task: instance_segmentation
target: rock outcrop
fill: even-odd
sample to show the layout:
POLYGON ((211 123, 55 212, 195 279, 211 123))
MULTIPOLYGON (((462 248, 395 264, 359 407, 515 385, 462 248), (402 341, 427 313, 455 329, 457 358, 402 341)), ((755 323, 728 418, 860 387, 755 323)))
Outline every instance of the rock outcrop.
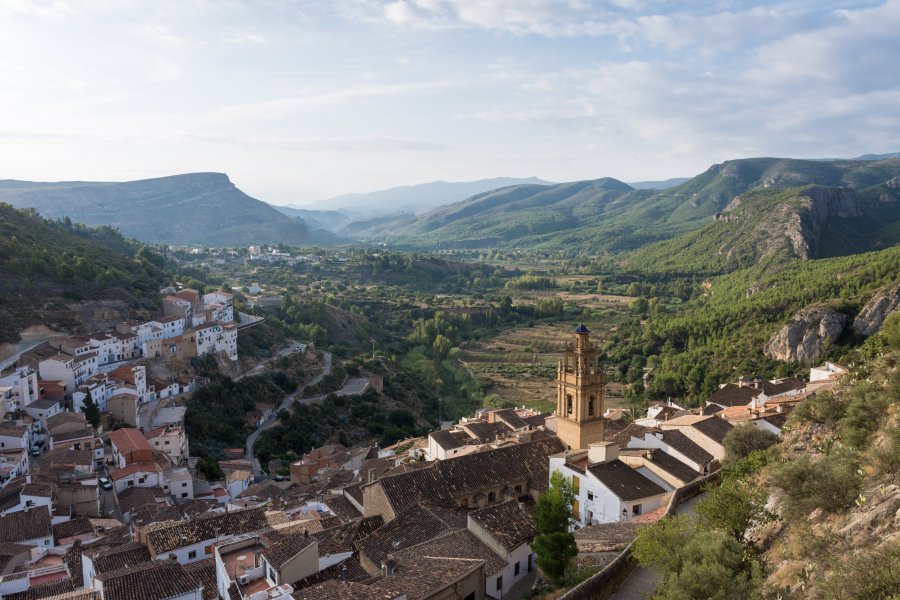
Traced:
POLYGON ((868 301, 855 318, 852 325, 853 332, 859 335, 868 337, 878 332, 887 316, 900 307, 900 284, 891 288, 883 289, 878 292, 868 301))
POLYGON ((834 343, 843 332, 848 320, 847 316, 840 313, 829 307, 817 306, 803 309, 792 318, 791 322, 786 325, 766 343, 764 350, 766 355, 774 359, 789 362, 811 363, 820 360, 827 344, 834 343))

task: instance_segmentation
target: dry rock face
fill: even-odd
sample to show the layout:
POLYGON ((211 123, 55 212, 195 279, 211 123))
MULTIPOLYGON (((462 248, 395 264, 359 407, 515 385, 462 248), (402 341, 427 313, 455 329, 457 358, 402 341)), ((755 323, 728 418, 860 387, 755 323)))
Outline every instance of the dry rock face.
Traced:
POLYGON ((828 307, 813 307, 804 309, 795 315, 791 321, 769 340, 764 349, 765 354, 771 358, 783 361, 809 363, 818 361, 822 356, 826 343, 834 343, 843 332, 848 320, 846 316, 828 307))
POLYGON ((895 287, 877 292, 865 305, 853 321, 852 328, 855 334, 869 336, 878 332, 887 316, 900 307, 900 285, 895 287))

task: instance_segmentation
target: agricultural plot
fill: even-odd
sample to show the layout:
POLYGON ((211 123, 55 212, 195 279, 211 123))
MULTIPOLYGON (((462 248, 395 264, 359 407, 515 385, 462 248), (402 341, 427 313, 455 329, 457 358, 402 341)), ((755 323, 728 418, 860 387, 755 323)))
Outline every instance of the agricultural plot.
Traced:
MULTIPOLYGON (((485 386, 485 393, 499 396, 510 403, 550 412, 555 408, 556 388, 555 380, 557 366, 562 357, 563 344, 571 339, 571 324, 552 323, 512 329, 495 338, 467 343, 463 349, 461 360, 475 378, 485 386)), ((605 392, 605 408, 622 406, 622 389, 619 383, 608 383, 605 392)))

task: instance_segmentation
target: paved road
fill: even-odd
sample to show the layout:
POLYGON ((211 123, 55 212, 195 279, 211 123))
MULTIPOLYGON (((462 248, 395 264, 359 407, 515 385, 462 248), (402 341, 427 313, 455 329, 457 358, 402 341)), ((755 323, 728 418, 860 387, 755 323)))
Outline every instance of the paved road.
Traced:
MULTIPOLYGON (((634 569, 629 577, 609 600, 645 600, 653 596, 662 580, 661 574, 652 569, 639 566, 634 569)), ((694 515, 694 505, 705 496, 705 492, 679 505, 676 510, 677 514, 694 515)))
MULTIPOLYGON (((245 458, 250 461, 255 475, 262 475, 263 473, 260 465, 253 452, 253 447, 261 433, 273 426, 277 419, 277 414, 282 410, 287 410, 303 393, 307 387, 317 384, 327 375, 331 373, 332 367, 332 355, 328 352, 323 352, 324 364, 322 371, 312 380, 285 397, 277 409, 252 433, 248 436, 245 449, 245 458)), ((301 402, 307 402, 314 399, 305 399, 301 402)))

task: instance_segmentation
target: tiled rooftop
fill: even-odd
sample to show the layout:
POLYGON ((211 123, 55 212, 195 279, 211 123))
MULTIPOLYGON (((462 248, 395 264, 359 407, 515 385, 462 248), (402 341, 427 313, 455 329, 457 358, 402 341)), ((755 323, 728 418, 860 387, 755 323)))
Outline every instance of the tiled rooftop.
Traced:
POLYGON ((111 572, 98 576, 103 585, 103 600, 167 600, 199 589, 204 583, 184 570, 183 566, 174 561, 160 560, 146 563, 136 566, 111 572))
POLYGON ((599 463, 588 466, 587 470, 614 494, 624 501, 631 501, 654 496, 665 493, 664 489, 657 484, 619 460, 615 460, 605 463, 599 463))
POLYGON ((499 555, 473 533, 467 529, 456 529, 444 533, 430 540, 400 551, 392 552, 391 556, 401 562, 414 562, 421 558, 438 558, 483 560, 485 564, 485 575, 491 576, 503 570, 507 565, 506 560, 499 555))
POLYGON ((510 552, 524 543, 530 543, 538 534, 534 521, 533 504, 511 500, 468 513, 468 517, 487 531, 510 552))
POLYGON ((456 498, 468 496, 489 489, 526 482, 534 489, 546 489, 548 480, 548 456, 564 450, 564 444, 554 436, 548 438, 435 462, 429 467, 416 471, 381 478, 375 485, 381 485, 396 512, 418 503, 440 506, 454 507, 456 498))

